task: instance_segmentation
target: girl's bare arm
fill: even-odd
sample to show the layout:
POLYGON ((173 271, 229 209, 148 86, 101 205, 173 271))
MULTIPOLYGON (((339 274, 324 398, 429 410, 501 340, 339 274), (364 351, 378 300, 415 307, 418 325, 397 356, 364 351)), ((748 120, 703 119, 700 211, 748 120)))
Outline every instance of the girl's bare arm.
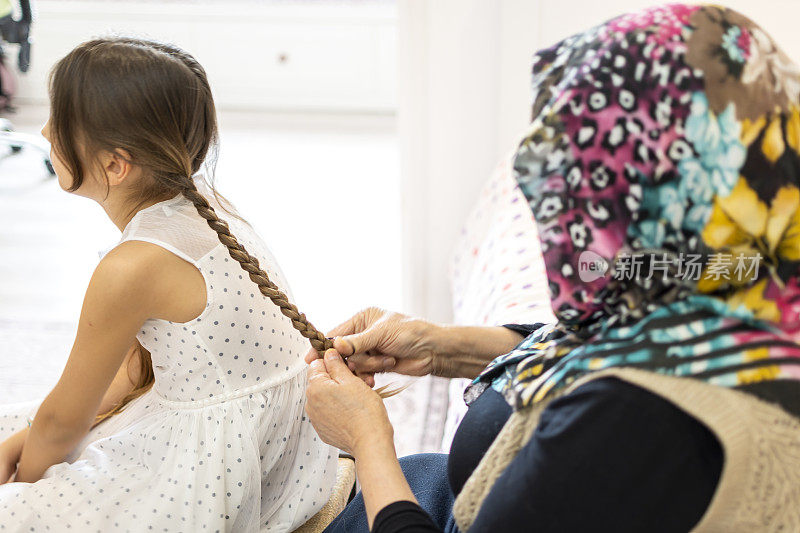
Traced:
MULTIPOLYGON (((134 389, 139 365, 139 354, 135 346, 131 346, 124 361, 102 399, 97 415, 105 414, 112 409, 126 396, 134 389)), ((24 444, 28 434, 29 428, 25 427, 0 443, 0 484, 13 480, 12 475, 15 471, 21 456, 24 444)))
POLYGON ((66 459, 91 428, 102 405, 105 396, 135 340, 135 334, 149 317, 178 321, 190 320, 200 314, 205 305, 205 286, 201 275, 195 267, 155 245, 138 242, 126 242, 114 249, 101 261, 92 277, 84 301, 75 342, 62 375, 55 387, 42 403, 28 433, 19 462, 16 481, 36 482, 49 467, 66 459))
POLYGON ((134 389, 136 380, 140 371, 139 368, 139 356, 136 343, 129 348, 123 362, 104 395, 101 401, 97 414, 98 416, 106 413, 113 409, 124 398, 134 389))

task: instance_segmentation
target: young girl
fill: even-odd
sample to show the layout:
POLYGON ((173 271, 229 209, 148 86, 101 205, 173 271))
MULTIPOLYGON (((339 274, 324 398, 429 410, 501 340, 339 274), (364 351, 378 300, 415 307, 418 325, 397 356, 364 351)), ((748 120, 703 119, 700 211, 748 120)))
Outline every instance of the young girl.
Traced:
POLYGON ((304 413, 305 370, 306 336, 318 335, 285 296, 288 286, 269 251, 252 229, 235 216, 227 217, 213 190, 197 174, 217 140, 215 109, 205 71, 190 55, 170 45, 128 38, 110 38, 83 43, 56 64, 50 78, 51 116, 42 133, 52 143, 52 160, 63 189, 96 200, 123 234, 119 244, 101 259, 87 289, 74 345, 61 379, 40 405, 0 408, 0 484, 0 511, 0 530, 17 531, 291 531, 309 519, 326 502, 335 477, 336 454, 319 440, 304 413))

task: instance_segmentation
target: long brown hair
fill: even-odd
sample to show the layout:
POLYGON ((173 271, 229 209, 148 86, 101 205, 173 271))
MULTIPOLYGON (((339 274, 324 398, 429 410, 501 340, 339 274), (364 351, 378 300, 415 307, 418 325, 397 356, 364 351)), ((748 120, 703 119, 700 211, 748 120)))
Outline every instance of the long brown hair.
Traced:
POLYGON ((126 371, 129 379, 134 386, 133 389, 109 410, 104 413, 100 414, 96 417, 93 425, 96 425, 122 411, 128 403, 142 395, 150 389, 153 384, 155 379, 150 352, 147 350, 137 341, 133 348, 134 359, 127 360, 126 371))
MULTIPOLYGON (((58 62, 50 73, 49 88, 51 105, 50 130, 54 148, 74 178, 69 190, 75 191, 82 185, 86 172, 85 165, 101 150, 125 149, 134 163, 146 171, 142 186, 132 201, 135 211, 145 203, 169 198, 180 193, 194 205, 200 215, 217 234, 220 241, 265 296, 272 300, 319 353, 333 347, 332 342, 316 329, 288 298, 269 278, 258 262, 236 238, 196 186, 193 177, 206 162, 206 173, 211 173, 210 188, 217 195, 213 185, 213 172, 217 154, 218 132, 215 105, 205 71, 191 55, 172 45, 138 38, 112 37, 91 40, 78 46, 58 62), (84 153, 78 153, 78 144, 84 146, 84 153)), ((151 387, 154 380, 149 352, 139 348, 143 371, 134 389, 108 416, 122 409, 126 403, 151 387)), ((384 396, 392 394, 379 389, 384 396)))

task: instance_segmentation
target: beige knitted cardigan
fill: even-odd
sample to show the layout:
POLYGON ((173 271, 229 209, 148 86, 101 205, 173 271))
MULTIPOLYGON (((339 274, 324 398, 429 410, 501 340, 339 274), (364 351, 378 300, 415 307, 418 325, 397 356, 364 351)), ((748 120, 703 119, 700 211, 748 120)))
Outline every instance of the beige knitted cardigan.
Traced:
MULTIPOLYGON (((717 489, 706 512, 693 531, 700 532, 800 532, 800 421, 776 406, 735 390, 711 385, 698 380, 667 376, 629 368, 618 368, 596 372, 577 381, 564 391, 564 394, 594 379, 614 377, 643 388, 666 399, 707 426, 721 443, 725 459, 717 489)), ((530 439, 547 402, 540 403, 513 413, 456 499, 453 512, 459 529, 467 532, 495 481, 519 451, 530 439)))

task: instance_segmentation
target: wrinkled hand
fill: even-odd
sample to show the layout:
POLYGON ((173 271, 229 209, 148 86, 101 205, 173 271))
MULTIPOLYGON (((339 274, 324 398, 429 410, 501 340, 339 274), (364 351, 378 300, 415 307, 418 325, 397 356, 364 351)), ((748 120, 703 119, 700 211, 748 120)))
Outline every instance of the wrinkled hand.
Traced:
MULTIPOLYGON (((429 322, 377 308, 369 308, 358 313, 342 324, 333 329, 327 336, 334 337, 334 346, 339 353, 346 357, 348 367, 366 382, 370 387, 374 386, 374 374, 389 371, 411 376, 424 376, 433 372, 436 361, 436 354, 434 338, 437 326, 429 322)), ((314 349, 306 355, 306 362, 310 363, 320 356, 314 349)))
POLYGON ((357 457, 364 447, 387 438, 391 441, 393 437, 393 430, 383 403, 378 394, 352 373, 336 350, 330 349, 324 355, 324 359, 316 359, 311 362, 308 377, 306 412, 312 424, 323 441, 357 457))

